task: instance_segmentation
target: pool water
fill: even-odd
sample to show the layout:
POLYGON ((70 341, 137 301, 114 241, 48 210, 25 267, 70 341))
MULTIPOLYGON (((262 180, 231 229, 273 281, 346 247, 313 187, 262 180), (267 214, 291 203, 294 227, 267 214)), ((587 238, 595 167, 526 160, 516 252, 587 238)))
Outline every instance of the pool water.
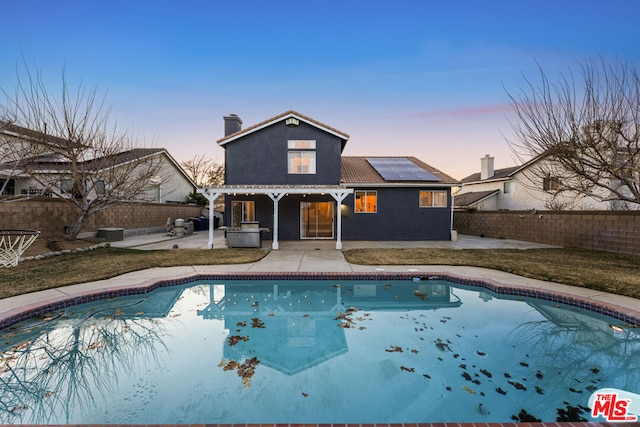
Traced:
POLYGON ((587 403, 592 391, 608 386, 640 394, 640 331, 613 319, 542 300, 499 296, 481 288, 466 287, 445 281, 249 281, 231 280, 159 288, 145 296, 135 295, 75 306, 26 321, 0 331, 0 423, 142 423, 355 423, 420 422, 508 422, 529 415, 548 422, 563 416, 590 419, 587 403))

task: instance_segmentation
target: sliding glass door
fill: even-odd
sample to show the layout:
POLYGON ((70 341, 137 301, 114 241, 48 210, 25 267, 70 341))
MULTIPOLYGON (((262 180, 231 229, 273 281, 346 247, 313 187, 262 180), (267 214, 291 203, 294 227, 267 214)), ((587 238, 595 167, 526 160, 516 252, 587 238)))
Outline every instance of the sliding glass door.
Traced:
POLYGON ((300 235, 302 239, 333 239, 333 218, 334 202, 301 202, 300 209, 301 226, 300 227, 301 231, 300 235))

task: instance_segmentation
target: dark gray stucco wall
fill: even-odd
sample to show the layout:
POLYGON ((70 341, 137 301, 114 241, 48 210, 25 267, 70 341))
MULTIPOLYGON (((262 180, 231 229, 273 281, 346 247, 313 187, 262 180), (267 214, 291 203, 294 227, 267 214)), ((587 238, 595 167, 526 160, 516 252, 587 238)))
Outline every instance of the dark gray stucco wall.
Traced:
POLYGON ((340 163, 342 140, 338 137, 302 122, 297 127, 288 127, 281 121, 258 131, 249 134, 225 145, 225 161, 226 177, 225 184, 232 185, 242 184, 265 185, 299 184, 306 185, 336 185, 340 183, 341 174, 340 163), (316 140, 316 174, 288 174, 287 140, 316 140))
MULTIPOLYGON (((346 207, 346 215, 343 211, 342 224, 342 235, 344 240, 450 240, 450 208, 419 208, 419 190, 443 190, 443 188, 431 189, 427 187, 421 188, 376 188, 372 187, 361 190, 377 190, 377 213, 355 213, 353 195, 348 196, 343 202, 346 207)), ((450 189, 446 189, 448 198, 448 207, 451 203, 450 196, 450 189)))
MULTIPOLYGON (((354 213, 353 195, 348 196, 342 203, 345 207, 342 213, 342 240, 450 240, 450 208, 419 208, 419 190, 430 190, 430 188, 376 188, 372 187, 365 190, 377 190, 377 213, 354 213)), ((314 195, 287 195, 279 201, 279 240, 300 240, 300 201, 334 201, 330 196, 314 195)), ((262 227, 273 229, 273 202, 266 196, 239 196, 228 196, 226 223, 230 225, 231 200, 256 200, 256 219, 262 227)), ((272 239, 272 232, 262 232, 262 238, 266 240, 272 239)), ((450 192, 447 188, 448 203, 450 207, 450 192)), ((334 220, 334 239, 337 222, 334 220)), ((433 190, 442 190, 441 187, 433 190)))

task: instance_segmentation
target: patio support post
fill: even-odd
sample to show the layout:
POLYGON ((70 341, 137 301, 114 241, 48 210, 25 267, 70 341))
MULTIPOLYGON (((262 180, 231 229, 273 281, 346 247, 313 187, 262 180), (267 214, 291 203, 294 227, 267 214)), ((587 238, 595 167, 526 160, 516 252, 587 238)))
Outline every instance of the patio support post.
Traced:
POLYGON ((332 197, 336 200, 337 204, 336 215, 337 215, 336 246, 336 250, 342 250, 341 233, 342 229, 341 218, 341 203, 347 195, 353 191, 342 191, 340 192, 331 192, 332 197))
POLYGON ((278 233, 278 227, 279 229, 278 220, 278 216, 279 216, 278 212, 279 200, 284 197, 285 193, 279 193, 275 192, 273 193, 269 192, 268 195, 272 200, 274 204, 273 223, 273 233, 272 250, 279 250, 278 233))
POLYGON ((215 192, 212 190, 207 191, 206 189, 198 189, 197 192, 205 195, 209 201, 209 240, 207 245, 208 249, 214 249, 214 202, 223 192, 215 192))

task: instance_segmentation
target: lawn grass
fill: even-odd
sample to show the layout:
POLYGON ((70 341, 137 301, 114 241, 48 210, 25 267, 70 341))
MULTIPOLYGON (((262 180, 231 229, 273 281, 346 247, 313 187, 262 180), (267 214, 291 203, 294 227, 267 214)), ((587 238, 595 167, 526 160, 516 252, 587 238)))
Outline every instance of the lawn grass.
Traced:
POLYGON ((91 251, 76 253, 19 263, 17 267, 0 269, 0 299, 21 294, 52 288, 110 278, 122 274, 138 270, 156 267, 235 264, 255 262, 263 258, 269 251, 239 248, 233 249, 201 250, 197 249, 165 250, 155 250, 149 251, 115 248, 102 248, 91 251))
MULTIPOLYGON (((526 277, 550 281, 599 290, 640 299, 640 257, 606 252, 572 249, 467 249, 463 250, 443 249, 354 249, 343 251, 347 261, 354 264, 371 265, 452 265, 484 267, 508 272, 526 277)), ((0 298, 56 287, 110 278, 128 272, 150 268, 192 265, 218 265, 257 262, 269 252, 257 249, 229 249, 201 250, 191 249, 144 251, 132 249, 103 248, 92 251, 77 253, 20 263, 17 267, 0 269, 0 298)))
POLYGON ((552 249, 466 249, 462 250, 446 249, 428 249, 356 249, 343 251, 346 258, 350 263, 365 265, 444 265, 481 267, 499 270, 531 278, 588 288, 636 298, 640 298, 640 257, 631 255, 589 250, 556 248, 552 249))

